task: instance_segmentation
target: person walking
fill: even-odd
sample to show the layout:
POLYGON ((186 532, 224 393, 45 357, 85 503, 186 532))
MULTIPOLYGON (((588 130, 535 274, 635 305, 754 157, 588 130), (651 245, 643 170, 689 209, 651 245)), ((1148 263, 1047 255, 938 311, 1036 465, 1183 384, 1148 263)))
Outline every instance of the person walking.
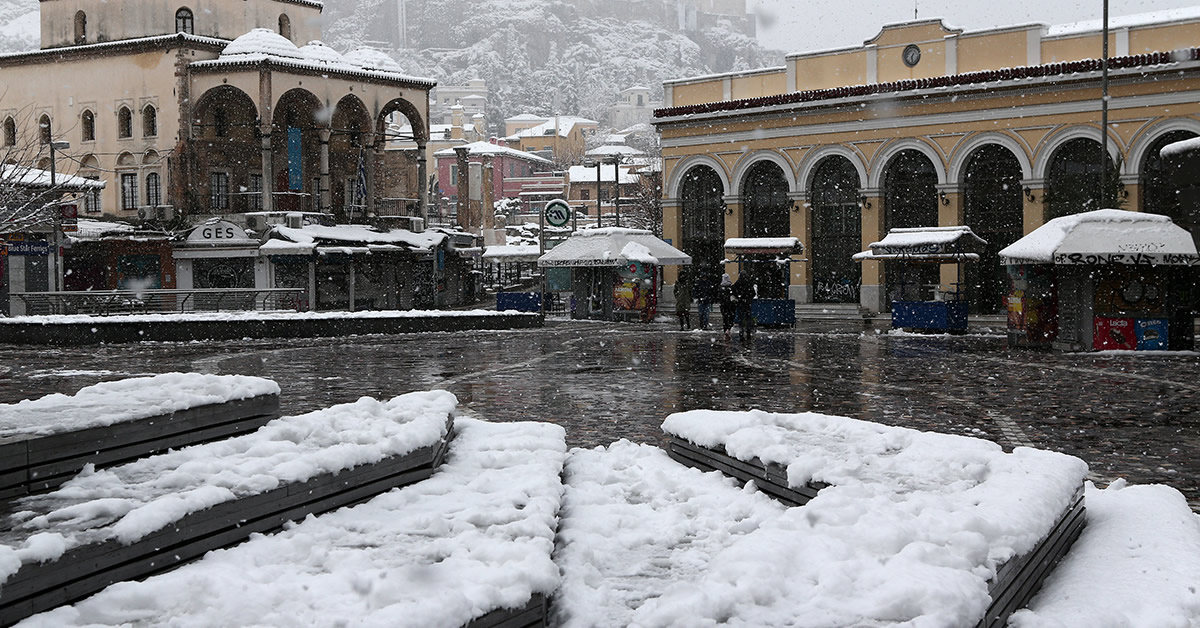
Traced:
POLYGON ((703 270, 698 273, 693 291, 693 296, 696 301, 698 309, 699 327, 706 330, 710 328, 710 316, 713 302, 717 299, 717 286, 714 274, 707 270, 703 270))
POLYGON ((726 273, 722 275, 718 289, 718 296, 722 318, 724 338, 727 340, 731 338, 731 330, 734 323, 735 317, 734 305, 732 299, 732 281, 730 275, 726 273))
POLYGON ((692 293, 689 278, 682 272, 674 287, 676 314, 679 320, 680 330, 682 331, 691 329, 690 316, 690 309, 692 305, 692 293))
POLYGON ((734 306, 738 318, 740 339, 749 340, 753 331, 752 303, 757 291, 750 271, 743 271, 740 275, 738 280, 734 283, 731 290, 734 306))

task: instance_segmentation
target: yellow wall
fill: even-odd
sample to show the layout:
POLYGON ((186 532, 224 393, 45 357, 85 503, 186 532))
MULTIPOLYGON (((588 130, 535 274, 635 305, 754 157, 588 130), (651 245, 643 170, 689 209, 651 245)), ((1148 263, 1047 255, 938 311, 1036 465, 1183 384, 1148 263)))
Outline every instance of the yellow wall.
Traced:
POLYGON ((861 85, 867 83, 867 54, 864 50, 811 57, 796 58, 789 62, 795 64, 798 90, 815 90, 850 85, 861 85))
MULTIPOLYGON (((1058 39, 1046 39, 1042 40, 1041 59, 1042 63, 1050 63, 1100 58, 1102 54, 1102 40, 1100 34, 1096 34, 1058 39)), ((1110 56, 1116 56, 1116 33, 1110 33, 1109 50, 1110 56)))
POLYGON ((732 78, 731 95, 732 100, 760 97, 760 96, 782 94, 786 92, 786 71, 782 70, 778 72, 757 74, 749 76, 732 78))
POLYGON ((964 73, 1006 67, 1027 66, 1027 36, 1025 31, 1018 31, 977 36, 966 36, 958 39, 957 62, 957 72, 964 73))
POLYGON ((1150 28, 1131 29, 1129 35, 1129 54, 1142 54, 1150 52, 1171 50, 1194 47, 1200 44, 1200 22, 1193 22, 1188 24, 1167 25, 1150 28))
POLYGON ((916 66, 910 67, 905 64, 902 57, 903 51, 907 45, 880 48, 878 52, 878 82, 887 82, 912 79, 927 78, 945 75, 945 51, 946 45, 944 41, 919 44, 922 52, 921 59, 916 66))
POLYGON ((723 101, 724 97, 723 82, 721 79, 672 86, 672 106, 680 106, 723 101))
POLYGON ((867 44, 874 44, 880 47, 897 46, 904 46, 910 43, 941 41, 945 36, 957 32, 947 29, 939 21, 924 21, 909 25, 903 24, 888 25, 872 40, 867 40, 867 44))

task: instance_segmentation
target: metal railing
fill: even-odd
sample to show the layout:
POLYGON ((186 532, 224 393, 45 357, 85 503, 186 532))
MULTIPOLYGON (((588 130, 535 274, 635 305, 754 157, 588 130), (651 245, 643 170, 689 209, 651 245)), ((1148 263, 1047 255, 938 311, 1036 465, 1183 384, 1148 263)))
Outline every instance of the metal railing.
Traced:
POLYGON ((11 292, 10 297, 18 298, 24 303, 26 315, 65 314, 80 314, 109 315, 139 313, 165 313, 197 311, 308 310, 307 290, 300 288, 274 288, 270 289, 242 288, 219 289, 171 289, 82 291, 36 292, 11 292))

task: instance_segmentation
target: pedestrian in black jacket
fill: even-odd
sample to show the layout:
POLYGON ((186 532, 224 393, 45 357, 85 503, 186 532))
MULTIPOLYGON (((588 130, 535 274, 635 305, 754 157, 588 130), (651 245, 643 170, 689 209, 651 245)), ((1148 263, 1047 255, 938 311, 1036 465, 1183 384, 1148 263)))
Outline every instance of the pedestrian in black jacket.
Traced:
POLYGON ((741 339, 746 340, 750 339, 753 330, 752 301, 756 296, 757 290, 750 272, 745 271, 740 274, 739 278, 733 285, 731 291, 731 297, 737 314, 741 339))
POLYGON ((732 281, 729 274, 723 274, 718 289, 718 296, 720 303, 724 335, 726 339, 730 339, 731 335, 731 330, 734 323, 735 317, 734 305, 732 299, 732 281))

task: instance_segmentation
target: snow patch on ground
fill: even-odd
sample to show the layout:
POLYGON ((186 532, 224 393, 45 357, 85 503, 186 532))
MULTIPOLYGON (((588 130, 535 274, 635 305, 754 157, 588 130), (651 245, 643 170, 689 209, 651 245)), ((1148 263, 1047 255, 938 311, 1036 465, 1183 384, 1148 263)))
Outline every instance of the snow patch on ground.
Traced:
MULTIPOLYGON (((230 375, 225 376, 194 373, 169 373, 146 377, 131 378, 97 384, 83 388, 73 395, 53 394, 34 400, 24 400, 15 404, 0 405, 0 437, 23 436, 44 436, 163 415, 196 407, 279 393, 281 388, 273 381, 259 377, 230 375)), ((55 371, 55 376, 108 374, 108 371, 55 371)))
POLYGON ((62 607, 21 622, 21 627, 114 626, 411 626, 456 628, 493 609, 521 607, 536 593, 550 595, 558 584, 558 570, 551 558, 557 517, 563 490, 560 477, 565 456, 565 433, 560 426, 538 423, 491 424, 461 417, 456 423, 457 434, 446 462, 431 479, 381 495, 366 503, 308 519, 272 536, 257 536, 235 548, 212 552, 199 561, 142 582, 121 582, 73 606, 62 607))
POLYGON ((716 557, 701 580, 679 586, 638 611, 643 625, 680 625, 675 618, 686 617, 691 626, 723 621, 735 625, 850 626, 911 622, 915 625, 964 626, 976 624, 989 604, 988 581, 1006 560, 1031 551, 1070 502, 1088 472, 1085 462, 1069 456, 1021 447, 1008 455, 995 443, 967 437, 922 432, 812 413, 790 415, 749 412, 692 411, 669 416, 662 428, 703 447, 723 446, 732 457, 748 461, 755 458, 785 466, 792 487, 820 481, 830 484, 803 508, 794 508, 742 538, 716 557))
POLYGON ((513 315, 513 312, 481 310, 376 310, 351 312, 341 311, 313 312, 278 311, 225 311, 98 316, 88 315, 44 315, 7 318, 0 316, 0 324, 77 324, 81 323, 102 324, 108 323, 185 322, 240 322, 260 320, 330 320, 376 318, 402 318, 486 316, 513 315))
POLYGON ((51 493, 18 499, 5 527, 30 535, 20 547, 0 545, 0 584, 14 573, 11 557, 15 553, 22 561, 55 559, 75 547, 114 539, 128 545, 187 515, 229 501, 396 456, 437 443, 446 433, 448 418, 453 415, 458 401, 447 391, 409 393, 384 402, 368 398, 301 415, 276 419, 253 433, 221 441, 194 446, 100 471, 86 470, 51 493), (66 539, 54 552, 43 551, 31 545, 41 531, 62 534, 66 539))
POLYGON ((568 485, 556 557, 563 579, 555 604, 556 621, 564 628, 635 625, 639 607, 673 589, 701 578, 713 557, 740 537, 759 528, 766 521, 779 516, 785 508, 759 492, 738 488, 733 480, 716 473, 703 473, 672 461, 663 450, 622 440, 602 449, 573 450, 565 473, 568 485))

